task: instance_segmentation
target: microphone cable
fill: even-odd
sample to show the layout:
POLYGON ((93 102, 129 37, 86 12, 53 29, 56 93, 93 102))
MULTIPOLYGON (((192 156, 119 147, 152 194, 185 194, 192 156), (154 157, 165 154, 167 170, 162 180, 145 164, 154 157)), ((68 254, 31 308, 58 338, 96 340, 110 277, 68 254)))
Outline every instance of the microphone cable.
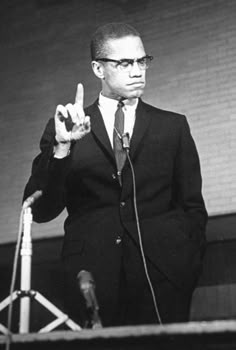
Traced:
POLYGON ((133 200, 135 215, 137 229, 138 233, 139 243, 144 269, 146 277, 150 290, 152 297, 154 307, 157 319, 160 325, 162 325, 162 322, 158 308, 157 302, 154 290, 148 270, 146 259, 144 252, 142 237, 140 226, 140 222, 138 212, 137 206, 136 185, 135 174, 133 166, 131 159, 129 155, 130 144, 129 135, 128 133, 124 133, 121 138, 123 148, 126 152, 127 158, 129 162, 131 170, 132 175, 133 189, 133 200))

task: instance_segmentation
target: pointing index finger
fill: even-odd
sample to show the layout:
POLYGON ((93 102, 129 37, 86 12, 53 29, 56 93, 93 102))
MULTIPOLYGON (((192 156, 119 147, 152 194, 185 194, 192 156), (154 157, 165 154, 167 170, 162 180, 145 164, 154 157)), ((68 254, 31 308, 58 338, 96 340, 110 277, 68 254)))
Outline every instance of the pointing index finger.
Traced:
POLYGON ((84 89, 82 84, 80 82, 77 86, 77 89, 75 99, 75 104, 76 104, 83 108, 84 93, 84 89))

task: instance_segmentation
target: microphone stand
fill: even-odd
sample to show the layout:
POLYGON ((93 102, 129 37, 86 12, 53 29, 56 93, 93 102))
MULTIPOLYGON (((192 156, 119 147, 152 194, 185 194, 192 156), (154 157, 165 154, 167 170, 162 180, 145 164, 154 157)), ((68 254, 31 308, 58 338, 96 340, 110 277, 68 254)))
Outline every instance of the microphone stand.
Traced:
MULTIPOLYGON (((28 333, 30 328, 30 309, 32 298, 38 302, 44 307, 57 317, 56 319, 44 327, 39 330, 39 333, 49 332, 64 323, 71 329, 75 331, 81 330, 81 327, 73 321, 64 313, 37 291, 31 290, 31 268, 32 246, 31 232, 32 216, 31 207, 23 208, 23 234, 21 244, 21 249, 20 253, 21 257, 21 271, 20 290, 16 290, 0 303, 0 312, 9 305, 9 309, 14 300, 20 299, 19 331, 19 333, 28 333)), ((0 324, 0 332, 7 335, 11 334, 11 330, 0 324)), ((9 328, 11 328, 9 324, 9 328)))

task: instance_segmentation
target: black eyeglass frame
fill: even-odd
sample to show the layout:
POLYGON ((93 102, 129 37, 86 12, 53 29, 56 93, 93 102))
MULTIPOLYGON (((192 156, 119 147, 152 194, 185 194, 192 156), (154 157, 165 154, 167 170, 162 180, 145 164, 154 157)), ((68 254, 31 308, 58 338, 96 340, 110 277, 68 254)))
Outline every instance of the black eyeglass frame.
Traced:
POLYGON ((118 60, 107 58, 95 58, 94 61, 111 62, 117 63, 117 65, 122 65, 124 63, 128 63, 126 64, 134 66, 133 65, 136 61, 138 64, 142 62, 142 60, 147 59, 149 62, 153 60, 154 57, 150 55, 146 55, 140 58, 134 59, 130 59, 126 58, 118 60))

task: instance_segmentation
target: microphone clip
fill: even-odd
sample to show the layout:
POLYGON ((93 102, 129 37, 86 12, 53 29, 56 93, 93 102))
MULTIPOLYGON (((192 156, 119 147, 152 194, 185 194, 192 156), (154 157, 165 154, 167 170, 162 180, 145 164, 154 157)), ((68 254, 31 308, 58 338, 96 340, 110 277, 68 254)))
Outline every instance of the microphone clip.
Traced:
POLYGON ((130 140, 129 133, 125 133, 123 134, 121 140, 122 138, 122 145, 123 149, 126 149, 124 150, 129 151, 130 147, 130 140))

